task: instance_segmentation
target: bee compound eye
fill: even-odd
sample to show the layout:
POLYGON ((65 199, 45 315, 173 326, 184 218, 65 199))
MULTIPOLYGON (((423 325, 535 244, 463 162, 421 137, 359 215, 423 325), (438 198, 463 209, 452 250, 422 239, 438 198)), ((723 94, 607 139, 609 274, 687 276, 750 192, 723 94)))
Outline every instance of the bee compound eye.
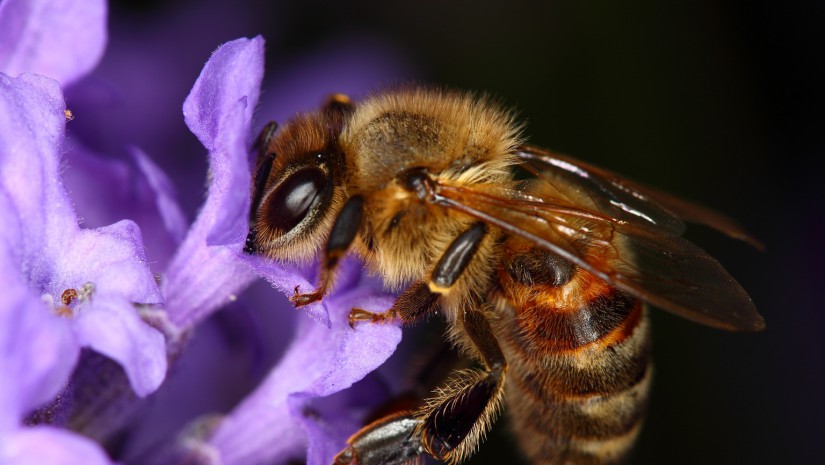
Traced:
POLYGON ((251 207, 251 218, 254 219, 257 210, 263 196, 265 187, 269 177, 274 158, 274 154, 273 154, 262 161, 255 175, 253 197, 251 207))
POLYGON ((268 208, 268 222, 271 227, 282 232, 287 232, 293 229, 301 223, 311 210, 320 200, 320 196, 325 180, 325 175, 321 170, 314 168, 300 170, 289 175, 285 181, 267 198, 268 208))

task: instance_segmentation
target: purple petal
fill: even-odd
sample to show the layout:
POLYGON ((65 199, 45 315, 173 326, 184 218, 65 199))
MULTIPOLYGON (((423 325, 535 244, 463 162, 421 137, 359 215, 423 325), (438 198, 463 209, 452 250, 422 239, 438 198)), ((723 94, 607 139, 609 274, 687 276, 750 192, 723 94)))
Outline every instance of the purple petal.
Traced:
MULTIPOLYGON (((272 366, 279 360, 291 341, 298 320, 307 320, 286 299, 262 281, 242 293, 236 302, 224 308, 200 324, 175 364, 173 373, 153 397, 150 404, 143 412, 137 430, 131 434, 129 444, 121 459, 126 463, 157 463, 161 460, 148 460, 147 453, 163 455, 163 442, 175 437, 191 419, 216 412, 227 412, 255 387, 272 366)), ((174 449, 181 444, 176 440, 170 446, 174 449)))
POLYGON ((123 299, 131 309, 131 303, 158 304, 163 301, 153 276, 146 265, 140 230, 136 224, 128 220, 124 220, 112 225, 92 230, 80 230, 64 244, 60 253, 56 253, 52 259, 53 284, 47 290, 59 297, 63 290, 70 288, 78 289, 89 281, 94 287, 94 295, 115 295, 123 299))
POLYGON ((3 284, 3 298, 0 302, 0 379, 4 380, 0 385, 0 431, 16 427, 24 415, 55 397, 66 384, 78 358, 77 343, 68 325, 60 318, 51 313, 51 309, 20 280, 20 257, 15 254, 19 249, 20 223, 14 220, 12 203, 0 184, 0 222, 3 226, 0 230, 0 280, 3 284))
MULTIPOLYGON (((337 367, 316 380, 310 388, 300 393, 294 394, 290 400, 290 412, 306 431, 309 444, 307 458, 307 465, 325 465, 331 463, 334 456, 343 448, 346 439, 358 429, 353 415, 353 405, 348 405, 344 411, 323 419, 305 415, 307 401, 332 395, 348 388, 381 365, 394 351, 400 339, 400 328, 396 325, 362 324, 357 325, 353 333, 344 337, 341 345, 335 353, 331 366, 337 367), (388 328, 398 331, 397 340, 387 339, 388 328)), ((386 296, 377 296, 366 287, 360 287, 335 303, 348 310, 344 312, 336 311, 335 316, 347 318, 352 307, 385 310, 392 305, 394 298, 386 296)), ((345 322, 340 320, 332 323, 339 326, 345 322)), ((370 406, 376 408, 377 404, 370 406)))
MULTIPOLYGON (((162 298, 145 260, 140 232, 134 222, 126 221, 94 230, 81 230, 61 181, 58 166, 65 122, 64 107, 60 90, 54 80, 34 75, 24 75, 15 80, 0 74, 0 114, 8 115, 0 123, 0 185, 5 195, 5 221, 15 224, 15 233, 5 239, 15 246, 14 262, 26 285, 36 297, 48 295, 53 303, 59 303, 62 293, 68 289, 92 288, 91 303, 82 301, 76 304, 75 311, 94 311, 94 300, 117 302, 123 312, 136 312, 132 303, 160 303, 162 298)), ((143 350, 143 344, 156 345, 157 337, 141 337, 147 330, 154 331, 144 324, 142 328, 125 340, 141 342, 131 350, 143 350)), ((146 387, 137 379, 132 379, 136 389, 145 391, 146 387)), ((64 355, 73 360, 79 346, 64 355)), ((63 324, 71 325, 77 322, 74 318, 62 319, 63 324)), ((139 367, 124 367, 130 373, 138 373, 139 367)), ((92 334, 84 333, 84 343, 93 340, 92 334)), ((165 363, 164 355, 155 363, 165 363)), ((155 354, 156 350, 151 349, 146 353, 155 354)))
POLYGON ((89 303, 80 303, 76 308, 75 330, 82 345, 93 349, 117 361, 124 369, 136 393, 143 396, 155 390, 163 380, 166 370, 165 342, 162 335, 141 320, 133 303, 154 304, 161 303, 162 298, 152 275, 146 266, 139 229, 133 222, 125 220, 103 228, 79 231, 63 254, 57 255, 53 261, 54 272, 58 277, 50 290, 52 295, 59 296, 62 290, 70 288, 79 289, 88 282, 92 284, 93 290, 89 303))
POLYGON ((304 411, 311 411, 313 415, 302 415, 299 419, 307 434, 308 444, 306 463, 310 465, 330 465, 333 457, 345 447, 347 439, 363 425, 365 416, 384 404, 391 394, 390 387, 374 372, 349 388, 334 395, 312 401, 308 407, 304 407, 304 411))
POLYGON ((56 79, 65 87, 90 71, 99 61, 105 48, 107 5, 104 0, 6 0, 0 4, 0 71, 13 76, 23 73, 35 73, 56 79))
MULTIPOLYGON (((228 148, 226 142, 235 138, 234 129, 225 127, 226 123, 233 126, 238 123, 227 117, 225 110, 239 106, 244 109, 243 120, 249 124, 259 95, 260 84, 263 74, 263 38, 258 36, 252 39, 240 38, 222 45, 215 51, 206 64, 185 102, 183 108, 186 124, 211 153, 228 148)), ((235 154, 218 154, 217 157, 231 157, 235 154)), ((248 131, 242 137, 249 137, 248 131)))
POLYGON ((11 197, 22 229, 19 233, 25 238, 23 254, 27 256, 41 255, 46 244, 46 233, 52 231, 59 235, 76 228, 69 201, 61 187, 58 169, 58 149, 62 141, 65 119, 63 97, 57 82, 50 79, 34 75, 23 75, 14 80, 0 73, 0 114, 4 115, 0 122, 0 181, 11 197))
POLYGON ((236 253, 224 246, 206 246, 205 238, 201 237, 200 245, 195 241, 191 232, 184 244, 178 251, 169 268, 167 277, 163 285, 165 296, 165 307, 173 324, 182 330, 192 328, 214 311, 235 299, 236 295, 254 281, 258 277, 239 260, 236 253))
POLYGON ((345 439, 358 429, 359 424, 343 416, 335 416, 331 419, 325 418, 313 418, 313 416, 305 416, 301 419, 301 425, 306 432, 308 439, 306 465, 328 465, 333 463, 333 457, 346 446, 345 439))
POLYGON ((142 174, 153 191, 157 209, 161 220, 166 229, 176 244, 182 241, 188 228, 188 222, 178 202, 173 182, 160 167, 155 164, 143 151, 133 147, 131 154, 142 174))
POLYGON ((129 302, 121 299, 100 297, 95 299, 78 314, 74 327, 78 338, 83 346, 89 347, 119 363, 124 369, 136 394, 141 397, 150 394, 158 388, 164 379, 167 366, 166 351, 164 338, 159 332, 145 324, 134 310, 129 302))
POLYGON ((361 325, 354 330, 348 326, 348 317, 351 307, 355 305, 376 311, 387 310, 394 300, 388 296, 376 297, 371 290, 356 289, 337 298, 331 297, 325 302, 330 313, 332 328, 327 328, 307 319, 299 322, 295 339, 279 364, 256 390, 226 418, 209 442, 220 451, 224 465, 248 463, 277 463, 293 457, 303 448, 306 440, 304 434, 299 434, 302 425, 303 407, 312 398, 331 394, 347 388, 383 363, 393 352, 401 337, 400 327, 393 325, 361 325))
POLYGON ((133 222, 124 222, 95 230, 80 230, 69 198, 62 184, 58 166, 65 122, 64 107, 61 93, 55 81, 35 75, 24 75, 14 80, 0 74, 0 113, 8 115, 0 124, 0 163, 3 167, 0 177, 0 183, 6 190, 20 228, 19 235, 23 238, 21 256, 30 281, 39 291, 48 291, 57 300, 65 289, 78 288, 86 282, 92 282, 100 292, 118 292, 134 302, 159 303, 161 298, 145 260, 140 232, 133 222))
POLYGON ((401 331, 398 324, 359 324, 354 329, 349 326, 349 315, 352 308, 360 308, 381 312, 388 310, 396 299, 392 296, 375 294, 373 290, 360 287, 327 304, 332 318, 332 333, 326 336, 336 338, 338 346, 327 354, 331 357, 323 375, 313 380, 312 385, 300 394, 309 397, 320 397, 327 396, 347 388, 382 364, 394 351, 401 337, 401 331))
MULTIPOLYGON (((286 296, 292 296, 296 287, 307 292, 314 289, 315 285, 305 277, 309 276, 313 277, 318 275, 318 265, 300 267, 271 260, 262 257, 245 254, 241 254, 240 258, 253 270, 286 296)), ((361 278, 361 262, 353 257, 349 257, 342 262, 337 273, 335 286, 338 290, 352 288, 361 278)), ((314 320, 330 328, 331 324, 326 302, 322 301, 300 308, 304 313, 314 320)), ((377 293, 381 291, 381 287, 371 286, 370 288, 377 293)))
POLYGON ((7 465, 112 465, 110 461, 101 447, 92 441, 79 435, 68 431, 55 428, 42 426, 43 427, 22 428, 9 432, 4 432, 0 442, 0 463, 7 465))
POLYGON ((158 269, 164 269, 185 234, 188 224, 178 203, 174 187, 164 173, 142 152, 135 148, 130 150, 132 162, 104 157, 90 151, 72 138, 67 143, 72 147, 66 154, 67 167, 63 173, 63 182, 74 204, 81 222, 85 227, 92 228, 110 224, 128 216, 140 226, 144 236, 148 261, 158 269))
POLYGON ((38 154, 46 152, 56 157, 56 144, 60 139, 64 117, 61 92, 55 81, 34 75, 25 75, 15 80, 0 74, 0 123, 0 204, 0 279, 4 284, 4 297, 0 303, 0 345, 4 353, 0 357, 0 376, 4 381, 0 387, 0 426, 19 421, 20 416, 51 398, 64 386, 77 359, 77 347, 69 327, 49 312, 37 291, 30 290, 25 272, 42 265, 27 259, 27 252, 43 248, 43 232, 28 221, 45 221, 42 205, 31 205, 31 199, 25 197, 26 193, 35 195, 35 202, 44 198, 38 184, 47 170, 37 160, 38 154), (32 179, 15 180, 14 174, 32 175, 32 179), (20 190, 25 191, 21 199, 20 190))
POLYGON ((205 210, 215 215, 209 230, 208 243, 216 245, 243 243, 247 230, 246 218, 249 208, 249 189, 250 179, 248 158, 252 115, 257 104, 263 72, 263 38, 257 37, 253 39, 239 39, 221 46, 211 57, 186 100, 183 107, 186 124, 210 152, 210 169, 212 173, 209 196, 205 210))
MULTIPOLYGON (((0 386, 0 431, 18 423, 24 415, 55 397, 66 384, 78 358, 77 344, 69 326, 50 312, 38 296, 33 296, 21 283, 15 282, 16 272, 11 274, 5 266, 0 272, 3 282, 3 300, 0 310, 0 378, 4 380, 0 386)), ((0 267, 9 263, 0 256, 0 267)))
POLYGON ((225 304, 229 299, 255 279, 254 274, 238 259, 248 227, 247 221, 250 181, 248 154, 252 112, 256 106, 263 69, 263 38, 258 37, 251 39, 239 39, 225 44, 215 51, 201 73, 184 105, 184 114, 187 124, 209 151, 211 175, 207 199, 190 231, 169 267, 165 284, 167 310, 173 322, 183 328, 191 327, 214 310, 225 304))

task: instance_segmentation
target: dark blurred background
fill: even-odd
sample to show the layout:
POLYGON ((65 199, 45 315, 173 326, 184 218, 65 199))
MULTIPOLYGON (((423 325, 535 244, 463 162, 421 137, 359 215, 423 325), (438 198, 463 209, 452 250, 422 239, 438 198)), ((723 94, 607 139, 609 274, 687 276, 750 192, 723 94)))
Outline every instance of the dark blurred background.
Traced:
MULTIPOLYGON (((702 327, 657 311, 654 315, 656 377, 648 419, 632 461, 636 464, 820 464, 825 456, 825 316, 815 288, 823 283, 825 216, 823 184, 825 53, 825 2, 817 1, 577 1, 478 1, 242 2, 192 1, 114 1, 111 7, 110 47, 97 75, 142 86, 163 84, 159 100, 125 109, 118 120, 127 134, 136 120, 156 120, 151 137, 135 130, 132 139, 170 172, 188 167, 194 187, 182 185, 179 193, 191 212, 201 202, 204 151, 184 128, 179 107, 210 52, 227 39, 262 34, 267 40, 267 74, 259 125, 271 117, 284 118, 293 112, 314 107, 327 92, 358 92, 384 83, 411 79, 490 93, 518 111, 533 143, 564 152, 730 214, 768 245, 764 254, 698 226, 689 229, 688 236, 719 259, 750 293, 767 322, 767 330, 758 334, 731 334, 702 327)), ((471 464, 520 463, 502 421, 471 464)))

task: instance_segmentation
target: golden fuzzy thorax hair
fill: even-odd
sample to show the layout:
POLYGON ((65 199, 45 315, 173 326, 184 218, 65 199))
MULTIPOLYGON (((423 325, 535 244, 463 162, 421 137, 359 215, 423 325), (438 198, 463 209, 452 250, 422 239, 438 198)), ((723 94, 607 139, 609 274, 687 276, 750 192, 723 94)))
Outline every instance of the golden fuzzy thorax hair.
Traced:
MULTIPOLYGON (((482 98, 476 98, 469 94, 414 88, 378 94, 361 103, 346 124, 340 139, 340 144, 348 164, 349 175, 346 184, 349 195, 360 194, 366 199, 366 240, 372 242, 358 247, 369 267, 382 276, 389 286, 399 286, 410 281, 426 279, 426 275, 453 239, 470 225, 473 220, 436 206, 425 205, 397 182, 398 174, 413 168, 424 168, 437 183, 461 186, 482 185, 506 186, 511 183, 512 150, 518 143, 518 129, 511 115, 482 98)), ((490 263, 473 263, 466 281, 477 281, 490 263)), ((491 236, 482 246, 485 250, 495 237, 491 236)))

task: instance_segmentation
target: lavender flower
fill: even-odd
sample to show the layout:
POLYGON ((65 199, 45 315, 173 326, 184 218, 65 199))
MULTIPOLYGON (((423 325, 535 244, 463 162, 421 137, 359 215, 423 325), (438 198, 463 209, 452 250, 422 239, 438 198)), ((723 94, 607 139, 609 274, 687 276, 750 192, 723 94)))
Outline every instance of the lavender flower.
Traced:
POLYGON ((81 2, 69 0, 4 0, 0 5, 0 71, 12 76, 26 72, 40 74, 57 80, 64 88, 88 73, 100 60, 106 45, 106 22, 107 6, 105 0, 88 0, 81 2))
MULTIPOLYGON (((145 396, 157 388, 165 377, 166 363, 163 337, 141 320, 133 303, 157 304, 162 298, 144 259, 139 228, 129 220, 94 230, 80 229, 68 198, 60 182, 58 166, 66 117, 62 95, 56 82, 40 76, 24 75, 14 79, 0 73, 0 113, 8 116, 0 125, 0 217, 3 225, 0 276, 14 298, 0 302, 0 312, 4 321, 1 346, 14 351, 3 356, 2 407, 6 428, 18 427, 25 414, 57 395, 65 385, 83 347, 89 347, 117 361, 124 369, 136 393, 145 396), (43 351, 32 343, 44 339, 53 345, 53 351, 43 351), (40 369, 31 373, 32 366, 40 369)), ((56 436, 65 438, 67 433, 47 429, 30 437, 56 436)), ((14 457, 19 443, 3 449, 14 457)), ((82 445, 84 453, 95 449, 82 445)), ((68 439, 70 446, 81 439, 68 439)))
POLYGON ((0 274, 7 297, 0 304, 0 346, 5 348, 0 365, 0 463, 109 463, 101 448, 85 438, 51 426, 22 427, 26 415, 50 402, 53 407, 41 413, 40 419, 57 425, 65 421, 65 408, 71 408, 71 394, 64 389, 84 347, 90 348, 120 363, 134 391, 142 397, 155 390, 165 377, 166 363, 163 336, 140 319, 134 304, 158 304, 162 298, 145 261, 140 232, 135 223, 124 221, 96 229, 81 229, 69 199, 60 181, 60 155, 67 149, 64 131, 67 115, 61 90, 54 78, 67 86, 87 72, 99 59, 105 44, 105 4, 101 2, 55 2, 6 0, 0 6, 0 111, 5 116, 0 123, 0 235, 0 274), (3 72, 15 75, 33 71, 51 78, 26 74, 13 79, 3 72))
MULTIPOLYGON (((91 347, 121 363, 139 396, 157 389, 165 374, 165 360, 161 355, 163 343, 159 333, 140 321, 133 303, 156 304, 161 302, 161 296, 145 261, 140 232, 135 223, 124 221, 94 230, 81 229, 60 179, 60 155, 64 149, 65 105, 58 84, 45 78, 24 75, 16 80, 3 76, 3 113, 9 117, 0 125, 0 161, 3 167, 0 182, 9 201, 3 224, 13 224, 6 233, 15 260, 4 264, 8 273, 15 268, 38 297, 68 319, 80 345, 91 347)), ((98 59, 105 43, 105 4, 97 1, 79 5, 75 2, 26 2, 11 0, 0 6, 0 24, 7 25, 8 40, 15 40, 15 47, 3 46, 4 62, 11 72, 36 70, 67 83, 85 73, 98 59), (66 33, 73 34, 73 45, 64 51, 46 50, 58 46, 66 33)))
MULTIPOLYGON (((130 463, 169 463, 182 459, 228 464, 281 463, 307 455, 308 464, 327 464, 362 420, 364 413, 388 394, 385 385, 369 374, 392 353, 401 336, 399 328, 391 325, 350 328, 345 320, 353 305, 380 312, 393 302, 375 281, 364 279, 355 260, 345 262, 335 294, 299 313, 288 306, 246 296, 243 291, 261 276, 286 295, 297 285, 310 290, 316 277, 313 267, 288 267, 241 253, 249 206, 249 148, 254 132, 252 120, 263 76, 263 39, 236 39, 218 49, 204 68, 184 106, 185 122, 209 151, 208 193, 194 223, 187 230, 172 182, 140 149, 130 147, 125 161, 90 150, 85 130, 66 138, 63 96, 55 81, 30 75, 12 79, 0 74, 0 114, 13 115, 10 122, 0 122, 0 275, 8 286, 7 299, 0 303, 0 347, 10 348, 0 356, 0 379, 14 379, 0 386, 0 463, 109 463, 97 444, 63 429, 85 405, 71 404, 71 392, 88 387, 89 378, 74 374, 72 389, 64 389, 81 347, 89 347, 119 362, 136 394, 147 395, 163 381, 167 353, 186 361, 191 351, 184 336, 198 331, 196 338, 217 326, 212 315, 237 301, 247 308, 265 307, 266 312, 287 312, 282 320, 292 322, 284 328, 246 327, 240 335, 251 340, 246 352, 264 344, 265 337, 278 337, 285 352, 252 392, 234 406, 200 419, 192 417, 170 437, 178 439, 165 444, 140 439, 155 421, 150 415, 138 416, 133 426, 121 432, 124 452, 113 458, 130 463), (60 153, 68 160, 65 174, 70 193, 86 224, 102 227, 83 230, 60 180, 60 153), (162 295, 146 265, 141 238, 146 239, 154 272, 162 277, 162 295), (133 303, 151 304, 140 313, 166 332, 166 347, 160 333, 142 322, 133 303), (41 407, 39 418, 52 426, 22 426, 27 414, 41 407), (351 387, 367 401, 353 402, 346 395, 321 399, 351 387), (144 234, 129 220, 101 226, 125 215, 140 222, 144 234)), ((40 72, 73 89, 73 106, 89 109, 96 81, 82 78, 100 58, 105 42, 105 5, 100 2, 50 2, 51 11, 40 1, 4 0, 0 5, 0 73, 40 72), (61 33, 73 34, 71 41, 59 38, 61 33)), ((203 389, 196 379, 174 377, 160 388, 157 403, 175 410, 180 402, 175 386, 194 386, 182 396, 203 389)), ((150 411, 152 404, 129 398, 128 411, 150 411)), ((331 90, 351 91, 357 87, 345 79, 341 88, 331 85, 315 95, 331 90)), ((101 425, 120 426, 120 422, 104 418, 101 425)), ((123 138, 116 143, 128 148, 134 141, 123 138)), ((257 378, 241 380, 251 390, 257 378)), ((102 441, 116 431, 93 435, 102 441)), ((172 416, 164 411, 159 417, 161 423, 172 416)), ((208 337, 202 344, 221 343, 208 337)))

